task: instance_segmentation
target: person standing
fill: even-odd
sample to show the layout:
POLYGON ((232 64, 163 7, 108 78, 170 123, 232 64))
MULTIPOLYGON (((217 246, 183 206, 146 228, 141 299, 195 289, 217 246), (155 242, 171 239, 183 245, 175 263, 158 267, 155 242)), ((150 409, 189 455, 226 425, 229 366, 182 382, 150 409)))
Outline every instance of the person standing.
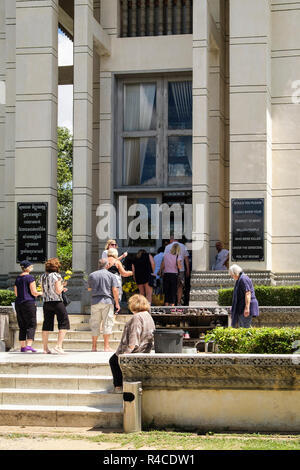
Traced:
POLYGON ((175 239, 174 236, 171 236, 169 244, 165 248, 164 254, 170 253, 171 250, 174 244, 178 244, 180 248, 180 255, 182 259, 181 269, 178 274, 178 278, 177 283, 178 281, 177 292, 177 305, 181 305, 182 296, 183 294, 183 290, 185 287, 186 279, 190 279, 190 270, 189 255, 187 250, 184 244, 175 239))
POLYGON ((213 266, 212 265, 212 270, 226 270, 228 269, 229 255, 229 251, 223 247, 223 243, 219 241, 218 241, 215 246, 216 246, 217 254, 215 258, 215 262, 213 266))
MULTIPOLYGON (((110 239, 106 242, 105 249, 102 253, 102 256, 101 256, 103 259, 108 257, 108 250, 111 249, 116 249, 117 251, 118 246, 116 240, 110 239)), ((121 261, 129 254, 126 252, 119 256, 118 255, 118 260, 121 261)))
POLYGON ((67 311, 62 298, 62 292, 68 291, 66 287, 67 283, 59 273, 61 265, 58 258, 49 258, 45 264, 45 272, 41 277, 41 283, 43 298, 43 304, 44 320, 42 328, 42 336, 44 352, 46 354, 64 354, 63 343, 67 331, 70 330, 70 325, 67 311), (49 332, 54 330, 54 317, 57 316, 58 328, 57 345, 51 350, 49 350, 48 343, 49 332))
POLYGON ((31 274, 33 267, 32 263, 24 259, 20 264, 22 271, 15 280, 14 291, 16 296, 15 307, 19 330, 20 352, 25 353, 29 352, 33 353, 37 352, 32 346, 34 339, 37 324, 36 315, 36 307, 35 298, 42 294, 37 291, 35 279, 31 274))
POLYGON ((109 345, 109 339, 112 332, 114 320, 114 314, 118 313, 120 309, 119 300, 119 284, 116 276, 106 269, 108 263, 107 259, 99 259, 99 269, 90 274, 88 278, 88 289, 91 293, 91 309, 90 324, 92 335, 92 351, 97 352, 97 342, 100 332, 100 325, 102 324, 103 331, 104 347, 104 352, 112 351, 109 345))
POLYGON ((118 252, 116 249, 110 248, 107 253, 107 259, 108 263, 106 267, 106 269, 110 272, 115 275, 118 281, 119 295, 119 301, 121 301, 123 292, 122 289, 122 277, 129 277, 133 275, 133 271, 126 271, 123 266, 121 262, 118 258, 118 252))
POLYGON ((232 327, 251 328, 252 318, 259 315, 259 306, 255 294, 254 288, 251 280, 248 276, 244 274, 242 268, 237 265, 232 265, 229 269, 229 274, 235 281, 231 311, 231 317, 232 327))
POLYGON ((154 261, 152 255, 147 253, 144 249, 138 250, 138 252, 132 264, 133 277, 138 287, 140 295, 145 296, 150 304, 151 306, 152 299, 152 295, 154 280, 153 274, 155 267, 154 261))
POLYGON ((179 244, 176 243, 172 245, 170 252, 165 253, 161 265, 161 270, 159 271, 163 273, 163 286, 165 297, 165 306, 170 306, 168 305, 174 306, 176 302, 178 289, 178 277, 181 271, 183 262, 181 255, 181 250, 179 244))
POLYGON ((136 294, 129 299, 128 305, 129 309, 133 314, 132 318, 125 325, 120 343, 114 355, 110 358, 109 362, 113 376, 114 392, 117 393, 122 393, 123 379, 122 372, 119 363, 119 355, 123 354, 146 353, 150 353, 153 346, 153 333, 155 329, 155 325, 150 313, 151 308, 150 304, 144 296, 136 294))

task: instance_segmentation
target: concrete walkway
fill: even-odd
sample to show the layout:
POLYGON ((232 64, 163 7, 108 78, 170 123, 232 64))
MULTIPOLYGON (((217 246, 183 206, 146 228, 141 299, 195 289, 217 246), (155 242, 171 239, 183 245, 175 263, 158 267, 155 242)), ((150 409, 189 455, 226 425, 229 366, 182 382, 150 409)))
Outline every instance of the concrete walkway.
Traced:
POLYGON ((21 362, 25 363, 40 362, 49 362, 49 364, 60 363, 72 363, 76 364, 93 363, 97 364, 98 363, 109 363, 110 358, 114 352, 100 352, 78 351, 71 351, 61 355, 53 354, 44 354, 41 350, 36 353, 22 353, 18 351, 8 352, 4 352, 0 353, 0 368, 2 363, 6 363, 21 362))

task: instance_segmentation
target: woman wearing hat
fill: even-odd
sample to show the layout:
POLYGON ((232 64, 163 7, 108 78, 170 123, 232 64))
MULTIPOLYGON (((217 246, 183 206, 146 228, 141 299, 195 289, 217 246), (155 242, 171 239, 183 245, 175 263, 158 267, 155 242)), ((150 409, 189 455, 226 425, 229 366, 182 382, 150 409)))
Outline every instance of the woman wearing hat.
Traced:
POLYGON ((36 287, 35 278, 30 274, 33 269, 32 263, 24 259, 20 264, 22 271, 20 275, 16 279, 14 287, 14 291, 16 296, 15 307, 19 329, 19 337, 21 352, 35 352, 37 351, 31 347, 34 340, 36 325, 36 307, 35 298, 41 294, 38 292, 36 287))

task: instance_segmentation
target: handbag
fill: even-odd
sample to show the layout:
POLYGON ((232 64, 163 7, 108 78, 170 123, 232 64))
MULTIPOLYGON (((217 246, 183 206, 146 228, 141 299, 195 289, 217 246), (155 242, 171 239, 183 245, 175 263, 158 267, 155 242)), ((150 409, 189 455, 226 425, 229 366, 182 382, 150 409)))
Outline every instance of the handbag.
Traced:
POLYGON ((70 304, 71 302, 65 292, 63 290, 62 295, 62 300, 64 305, 66 306, 70 304))
POLYGON ((153 288, 156 288, 156 276, 152 274, 150 274, 149 281, 148 280, 148 285, 153 288))

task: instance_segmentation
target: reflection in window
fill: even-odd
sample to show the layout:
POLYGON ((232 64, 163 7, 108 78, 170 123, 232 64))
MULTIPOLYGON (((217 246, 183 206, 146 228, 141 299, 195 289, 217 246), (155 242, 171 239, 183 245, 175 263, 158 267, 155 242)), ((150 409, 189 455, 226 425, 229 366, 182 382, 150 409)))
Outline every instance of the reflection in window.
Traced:
POLYGON ((168 87, 168 129, 192 129, 192 81, 181 81, 179 82, 169 82, 168 87))
POLYGON ((128 211, 130 214, 130 209, 134 205, 138 204, 143 206, 143 210, 141 212, 137 211, 133 216, 128 216, 128 225, 129 237, 127 241, 127 247, 154 247, 156 244, 156 240, 151 238, 152 229, 151 222, 151 205, 157 204, 157 200, 154 198, 128 198, 128 211), (140 224, 134 225, 135 234, 131 233, 130 225, 133 221, 138 219, 142 223, 140 224), (143 228, 146 227, 146 233, 143 233, 143 228), (140 235, 137 233, 140 232, 140 235))
POLYGON ((156 129, 156 84, 127 84, 124 88, 124 131, 144 131, 156 129))
POLYGON ((152 185, 156 184, 156 138, 129 138, 124 140, 124 149, 123 172, 123 185, 152 185))
POLYGON ((191 182, 192 170, 192 136, 173 136, 168 138, 168 169, 169 183, 175 183, 179 181, 182 183, 187 183, 191 182))

